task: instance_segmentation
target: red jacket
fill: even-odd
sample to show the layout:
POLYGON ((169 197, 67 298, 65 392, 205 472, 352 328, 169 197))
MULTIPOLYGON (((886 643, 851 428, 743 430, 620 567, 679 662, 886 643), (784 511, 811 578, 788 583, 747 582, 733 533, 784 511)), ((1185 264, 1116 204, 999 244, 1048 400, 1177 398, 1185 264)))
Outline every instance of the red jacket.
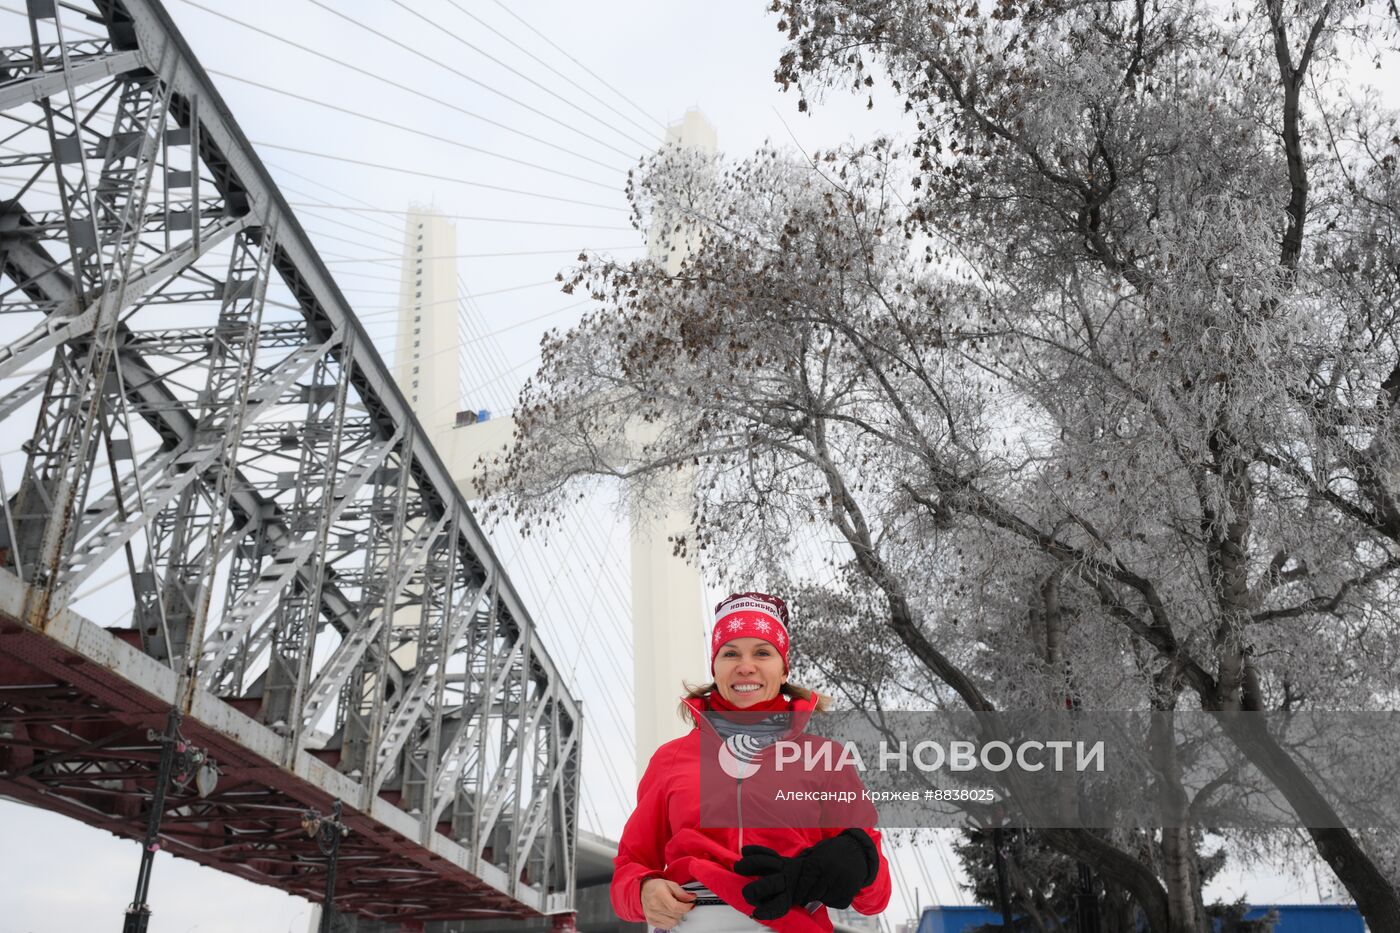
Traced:
MULTIPOLYGON (((644 922, 640 893, 642 881, 659 876, 678 883, 697 881, 746 916, 754 910, 740 892, 754 878, 733 873, 742 845, 765 845, 788 857, 841 831, 841 827, 820 828, 708 827, 700 826, 700 725, 684 736, 662 745, 653 755, 637 789, 637 806, 624 827, 610 890, 613 908, 623 921, 644 922)), ((882 850, 880 833, 872 827, 864 827, 881 853, 877 878, 854 898, 852 908, 871 916, 885 910, 891 894, 889 867, 882 850)), ((782 933, 829 933, 834 927, 824 906, 812 913, 798 906, 776 921, 757 921, 782 933)), ((792 710, 805 718, 815 706, 814 700, 793 699, 792 710)), ((700 715, 705 708, 702 700, 686 700, 705 729, 711 729, 700 715)))

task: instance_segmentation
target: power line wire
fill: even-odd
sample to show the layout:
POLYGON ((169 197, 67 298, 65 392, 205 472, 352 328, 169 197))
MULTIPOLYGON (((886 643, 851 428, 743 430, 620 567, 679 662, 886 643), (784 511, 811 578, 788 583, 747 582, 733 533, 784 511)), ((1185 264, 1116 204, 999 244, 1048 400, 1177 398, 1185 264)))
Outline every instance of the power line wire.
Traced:
POLYGON ((551 40, 543 33, 525 20, 508 7, 502 0, 494 0, 494 2, 523 25, 605 87, 645 116, 665 129, 665 124, 657 119, 570 54, 551 40))
POLYGON ((459 43, 474 51, 523 80, 616 133, 631 142, 644 148, 650 148, 655 143, 639 140, 588 110, 569 100, 553 90, 538 82, 447 28, 442 23, 434 21, 408 6, 401 0, 391 0, 394 4, 433 27, 437 28, 459 43))
POLYGON ((394 172, 490 190, 563 203, 584 206, 607 211, 626 212, 627 208, 611 206, 501 186, 444 175, 330 154, 262 141, 252 140, 254 146, 268 148, 394 172))
POLYGON ((212 68, 207 68, 209 73, 334 111, 438 141, 466 150, 568 179, 614 191, 620 190, 613 184, 601 182, 473 145, 447 137, 300 94, 212 68))
POLYGON ((635 155, 608 143, 543 111, 461 71, 451 65, 434 58, 426 53, 394 38, 371 26, 333 8, 320 0, 306 0, 310 3, 337 17, 377 36, 383 40, 441 68, 491 93, 496 95, 610 150, 630 159, 635 155))
POLYGON ((434 102, 457 112, 544 146, 563 152, 577 158, 616 172, 625 171, 565 146, 557 144, 469 110, 447 100, 427 94, 419 89, 383 76, 371 71, 221 12, 193 0, 179 1, 239 26, 408 93, 416 97, 434 102))

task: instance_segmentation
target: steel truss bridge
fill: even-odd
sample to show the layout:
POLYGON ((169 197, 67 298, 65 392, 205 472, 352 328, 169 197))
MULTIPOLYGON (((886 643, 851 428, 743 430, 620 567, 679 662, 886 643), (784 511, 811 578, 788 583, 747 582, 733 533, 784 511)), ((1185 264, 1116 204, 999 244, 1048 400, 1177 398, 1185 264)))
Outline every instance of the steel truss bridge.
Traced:
POLYGON ((573 910, 582 717, 524 606, 346 300, 200 65, 156 0, 27 0, 28 32, 0 51, 0 384, 0 466, 0 793, 135 839, 145 835, 168 710, 183 712, 183 736, 218 763, 214 789, 172 788, 162 807, 161 844, 168 852, 320 901, 328 863, 304 830, 303 815, 342 801, 348 827, 335 874, 335 909, 386 919, 527 917, 573 910))

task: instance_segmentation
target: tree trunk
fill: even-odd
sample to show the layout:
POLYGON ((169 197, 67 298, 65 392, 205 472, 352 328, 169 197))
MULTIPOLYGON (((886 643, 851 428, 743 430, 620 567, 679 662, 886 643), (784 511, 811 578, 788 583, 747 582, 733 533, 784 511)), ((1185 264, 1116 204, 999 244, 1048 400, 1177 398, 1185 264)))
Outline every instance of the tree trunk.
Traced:
POLYGON ((1133 901, 1120 886, 1110 881, 1104 884, 1104 892, 1102 916, 1103 920, 1103 933, 1138 933, 1139 928, 1133 901))
POLYGON ((1244 629, 1249 618, 1248 555, 1253 493, 1247 465, 1224 439, 1227 435, 1223 428, 1212 433, 1209 445, 1229 494, 1233 514, 1227 522, 1202 502, 1203 528, 1208 534, 1207 561, 1220 615, 1215 641, 1218 660, 1217 694, 1202 701, 1223 713, 1222 720, 1229 737, 1280 791, 1307 827, 1318 851, 1355 900, 1372 933, 1400 933, 1400 895, 1340 819, 1332 806, 1291 756, 1263 728, 1252 728, 1239 711, 1265 709, 1257 676, 1249 663, 1244 629))
POLYGON ((1039 933, 1060 933, 1061 927, 1059 920, 1052 912, 1046 910, 1045 900, 1035 888, 1033 882, 1027 879, 1016 864, 1014 859, 1006 858, 1005 867, 1011 886, 1025 913, 1039 933))
POLYGON ((1116 883, 1136 901, 1142 910, 1149 930, 1153 933, 1172 933, 1169 904, 1166 893, 1156 875, 1150 868, 1105 840, 1086 830, 1056 828, 1040 830, 1044 839, 1057 850, 1072 858, 1083 860, 1104 878, 1116 883))
POLYGON ((1262 729, 1253 728, 1239 716, 1226 712, 1220 718, 1231 739, 1280 791, 1303 821, 1311 825, 1307 830, 1317 850, 1351 895, 1372 933, 1400 933, 1400 899, 1392 882, 1380 870, 1349 829, 1338 826, 1340 820, 1332 806, 1288 753, 1262 729))
POLYGON ((1189 829, 1182 827, 1163 827, 1161 831, 1164 866, 1163 874, 1166 885, 1172 933, 1202 933, 1203 929, 1195 912, 1196 894, 1199 884, 1194 868, 1194 854, 1189 829))
POLYGON ((1201 885, 1195 848, 1190 826, 1189 801, 1181 782, 1173 715, 1179 689, 1173 664, 1169 664, 1156 678, 1149 740, 1151 757, 1156 774, 1158 804, 1161 821, 1161 847, 1163 858, 1163 872, 1173 933, 1210 933, 1203 911, 1197 907, 1202 903, 1201 885))
MULTIPOLYGON (((965 672, 934 645, 921 628, 902 585, 885 564, 871 538, 868 523, 827 450, 823 425, 819 420, 810 428, 812 441, 828 484, 833 523, 848 543, 858 568, 884 593, 888 604, 890 629, 928 671, 951 687, 973 713, 995 713, 995 706, 965 672)), ((1085 861, 1095 872, 1115 880, 1139 901, 1151 933, 1171 933, 1166 895, 1158 878, 1147 865, 1103 839, 1084 829, 1058 828, 1044 830, 1046 841, 1061 853, 1085 861)))

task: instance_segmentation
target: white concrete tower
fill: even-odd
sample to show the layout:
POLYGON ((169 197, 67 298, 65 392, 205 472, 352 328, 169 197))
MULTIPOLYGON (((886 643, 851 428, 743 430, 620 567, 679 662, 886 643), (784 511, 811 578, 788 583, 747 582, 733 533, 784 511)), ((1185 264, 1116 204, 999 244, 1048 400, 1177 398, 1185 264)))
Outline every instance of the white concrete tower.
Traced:
POLYGON ((462 399, 459 366, 461 340, 457 276, 455 227, 446 219, 429 208, 413 205, 407 214, 401 280, 398 327, 396 336, 394 376, 429 438, 440 450, 451 429, 462 399))
MULTIPOLYGON (((667 127, 665 145, 696 149, 713 159, 717 151, 717 131, 698 108, 689 108, 681 119, 672 123, 667 127)), ((668 231, 664 238, 677 247, 663 254, 662 232, 654 228, 648 231, 648 253, 653 260, 663 260, 667 273, 673 275, 678 272, 682 262, 698 243, 699 225, 690 224, 685 232, 668 231)))
MULTIPOLYGON (((705 604, 702 577, 693 555, 689 561, 674 555, 670 538, 680 536, 694 542, 691 509, 695 483, 694 470, 689 467, 668 474, 670 488, 663 505, 632 516, 631 578, 635 712, 636 772, 639 780, 653 752, 661 745, 689 730, 675 712, 685 682, 699 684, 709 681, 706 627, 711 608, 705 604)), ((717 131, 698 109, 689 109, 682 119, 667 128, 667 144, 697 148, 713 157, 717 147, 717 131)), ((663 255, 654 235, 648 244, 653 259, 664 260, 668 272, 675 273, 684 258, 683 248, 663 255)), ((643 433, 653 433, 651 425, 631 424, 628 438, 634 443, 647 440, 643 433)))

